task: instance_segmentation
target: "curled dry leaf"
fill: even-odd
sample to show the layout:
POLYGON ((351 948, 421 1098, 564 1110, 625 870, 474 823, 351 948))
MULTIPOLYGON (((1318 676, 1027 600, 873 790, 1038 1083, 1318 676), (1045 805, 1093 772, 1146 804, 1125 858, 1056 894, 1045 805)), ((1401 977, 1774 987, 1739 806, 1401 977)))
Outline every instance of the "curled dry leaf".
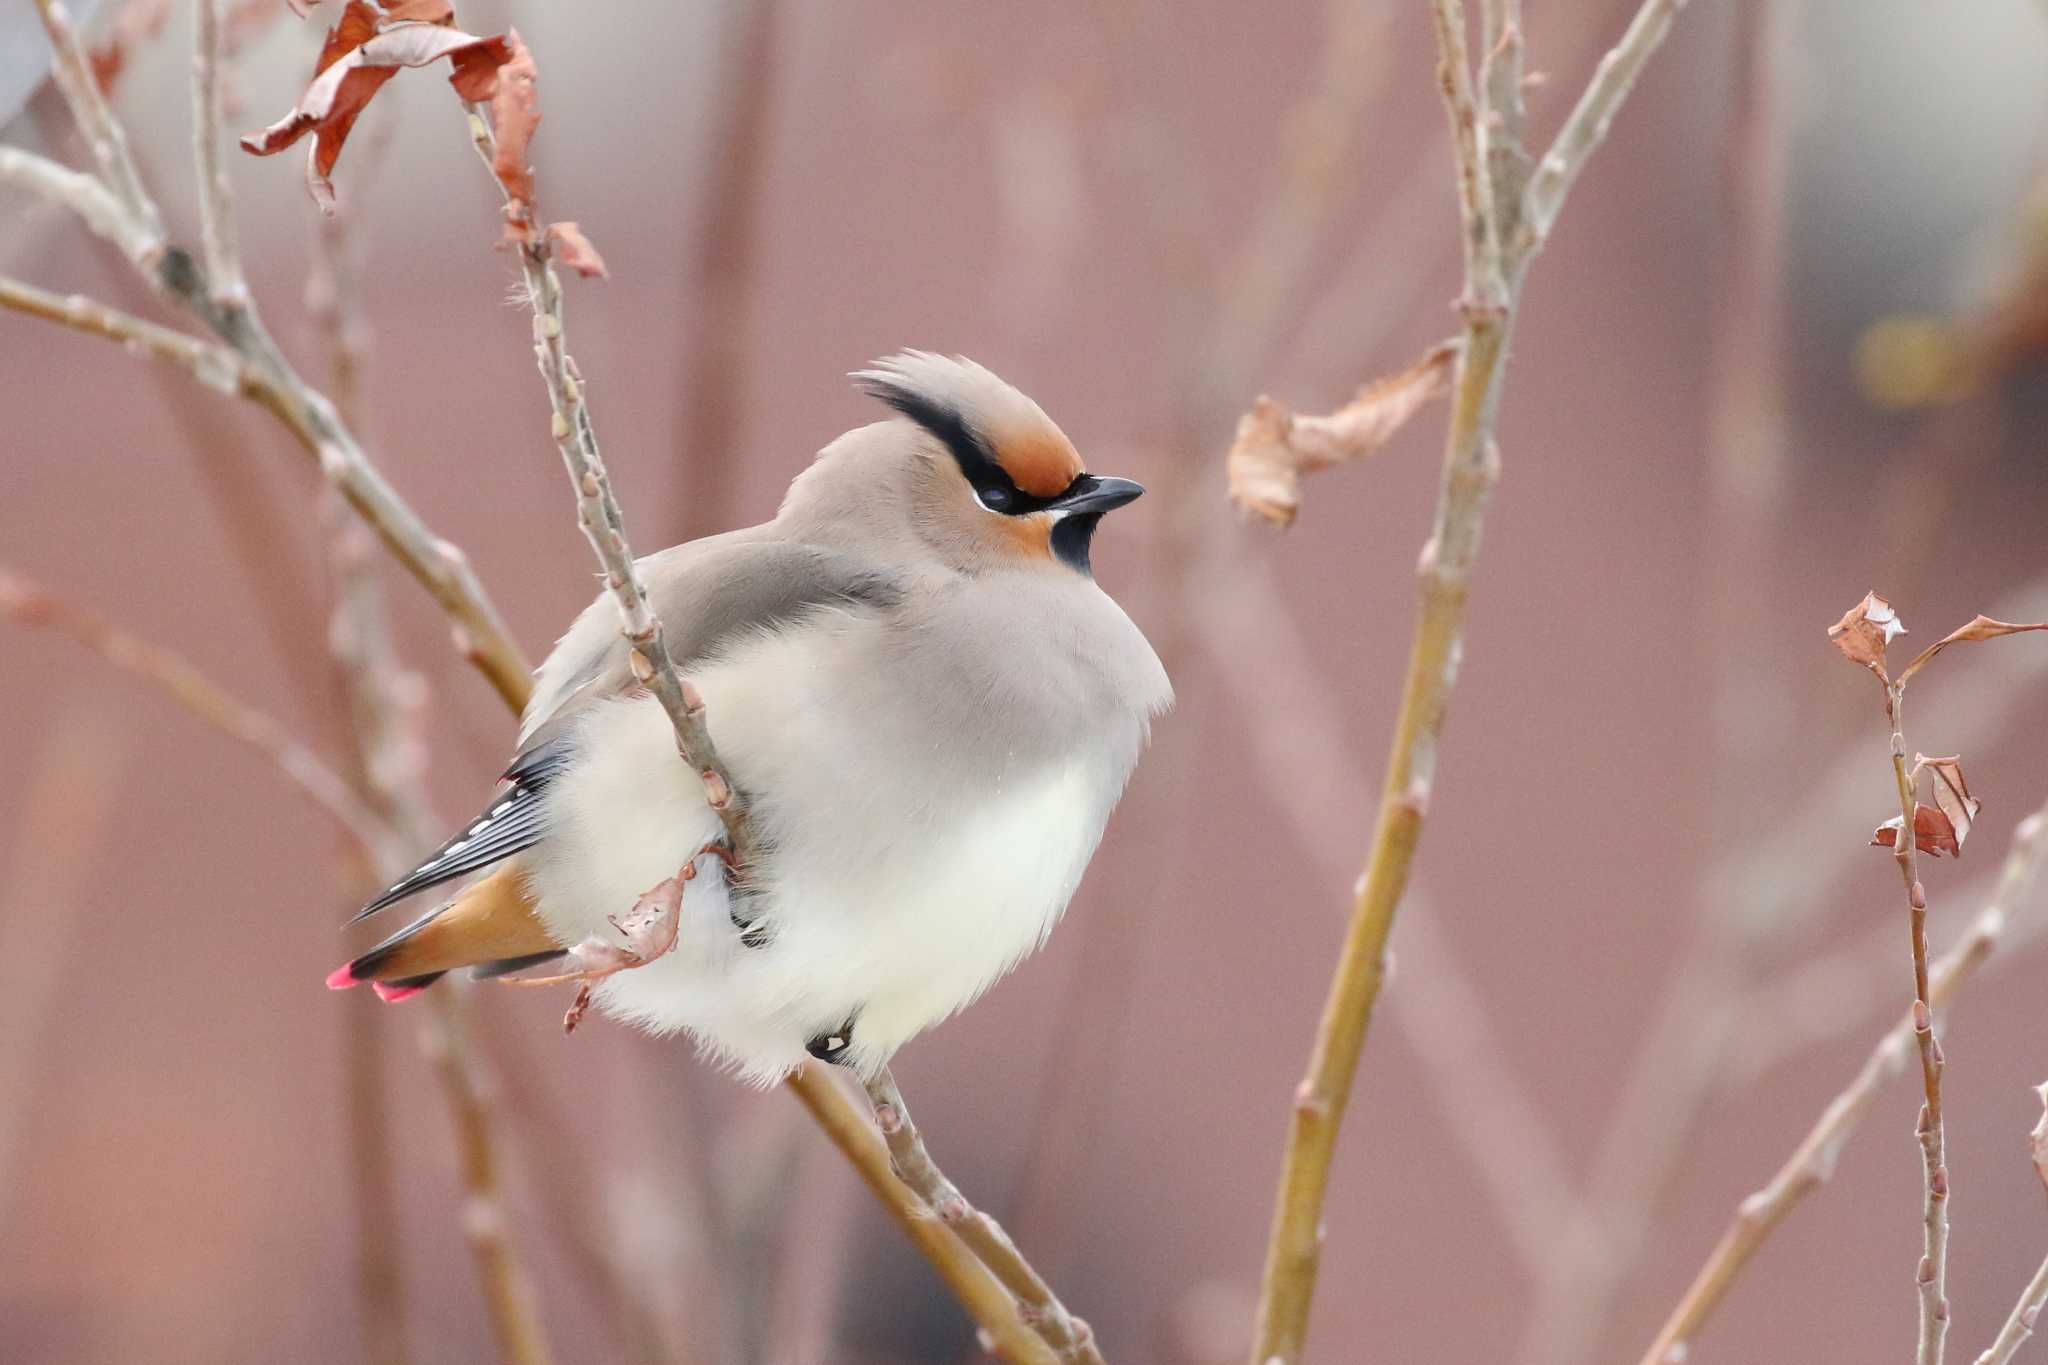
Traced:
POLYGON ((452 27, 452 10, 445 0, 395 0, 389 5, 350 0, 335 28, 330 31, 315 69, 315 77, 288 116, 259 133, 243 137, 242 146, 255 155, 271 155, 292 145, 308 132, 315 134, 307 165, 308 191, 325 210, 333 204, 332 170, 353 124, 378 91, 402 67, 421 67, 445 57, 451 60, 450 82, 467 100, 487 97, 495 87, 495 72, 512 57, 506 37, 483 38, 452 27))
POLYGON ((1914 775, 1923 769, 1930 771, 1932 791, 1937 807, 1949 821, 1956 847, 1953 851, 1959 856, 1961 845, 1966 841, 1982 803, 1970 794, 1958 757, 1937 758, 1915 755, 1914 775))
POLYGON ((2048 622, 2028 623, 2008 623, 1978 614, 1972 621, 1928 647, 1912 660, 1900 676, 1902 682, 1934 657, 1947 646, 1954 643, 1986 640, 2024 632, 2048 630, 2048 622))
POLYGON ((1845 657, 1872 670, 1881 679, 1887 679, 1884 668, 1885 646, 1897 636, 1907 632, 1889 601, 1871 592, 1828 630, 1828 636, 1845 657))
POLYGON ((584 277, 608 278, 608 271, 602 258, 574 221, 550 223, 545 234, 557 259, 584 277))
MULTIPOLYGON (((1960 844, 1950 818, 1940 809, 1921 803, 1915 803, 1915 844, 1919 851, 1938 857, 1944 853, 1959 857, 1960 844)), ((1876 827, 1871 842, 1872 846, 1895 848, 1902 823, 1901 817, 1895 816, 1876 827)))
POLYGON ((515 29, 508 31, 509 58, 497 72, 490 98, 492 129, 497 142, 491 169, 506 194, 504 239, 507 243, 530 244, 534 239, 533 205, 534 183, 527 153, 541 117, 538 100, 537 65, 515 29))
POLYGON ((1282 526, 1291 524, 1299 511, 1301 475, 1333 464, 1366 458, 1379 449, 1426 403, 1447 392, 1459 347, 1453 340, 1435 346, 1408 370, 1364 385, 1347 405, 1326 416, 1299 417, 1277 401, 1262 395, 1241 421, 1226 463, 1230 497, 1243 510, 1282 526))

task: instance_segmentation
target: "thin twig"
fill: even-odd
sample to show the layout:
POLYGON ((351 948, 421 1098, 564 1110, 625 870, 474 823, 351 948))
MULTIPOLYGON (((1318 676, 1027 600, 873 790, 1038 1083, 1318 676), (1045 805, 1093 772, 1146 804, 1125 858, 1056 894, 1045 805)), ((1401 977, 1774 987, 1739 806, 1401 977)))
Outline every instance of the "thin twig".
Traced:
MULTIPOLYGON (((1515 161, 1485 155, 1494 117, 1511 121, 1519 115, 1493 109, 1488 87, 1474 88, 1464 48, 1464 15, 1458 0, 1439 0, 1435 8, 1445 94, 1457 155, 1461 210, 1466 225, 1462 339, 1434 526, 1419 563, 1422 604, 1366 870, 1357 885, 1351 921, 1305 1077, 1296 1095, 1262 1284, 1252 1359, 1258 1365, 1292 1365, 1301 1358, 1320 1258, 1324 1202, 1335 1141, 1386 966, 1386 943, 1407 882, 1433 785, 1439 732, 1462 650, 1465 606, 1486 510, 1501 465, 1494 437, 1507 352, 1524 272, 1544 237, 1526 226, 1537 207, 1533 180, 1517 210, 1524 226, 1508 241, 1499 235, 1498 202, 1515 187, 1495 183, 1497 173, 1515 161)), ((1646 0, 1622 45, 1599 66, 1580 108, 1598 107, 1601 128, 1668 27, 1677 0, 1646 0)), ((1581 119, 1575 112, 1544 161, 1582 162, 1596 138, 1574 142, 1581 119)), ((1549 195, 1547 212, 1553 217, 1570 177, 1549 195)))
MULTIPOLYGON (((576 494, 580 525, 598 560, 618 607, 634 677, 653 692, 672 722, 679 754, 701 778, 707 800, 725 828, 728 841, 743 865, 750 846, 744 795, 730 782, 706 724, 702 699, 680 678, 624 533, 623 515, 600 453, 582 379, 567 349, 561 282, 553 266, 550 234, 536 231, 516 246, 534 320, 534 349, 552 409, 552 433, 576 494)), ((498 155, 495 134, 479 107, 467 104, 472 142, 488 170, 498 155)))
POLYGON ((15 147, 0 145, 0 183, 8 183, 73 212, 91 232, 114 245, 129 261, 154 263, 166 249, 161 229, 131 214, 96 176, 74 170, 48 158, 15 147))
MULTIPOLYGON (((89 79, 59 81, 74 118, 101 158, 105 194, 81 191, 74 174, 25 152, 11 151, 0 159, 0 174, 75 210, 88 225, 121 247, 153 292, 188 311, 238 356, 257 382, 238 377, 243 392, 276 415, 319 462, 323 473, 440 605, 454 624, 457 647, 512 707, 523 708, 532 686, 525 660, 466 558, 452 543, 436 535, 386 481, 326 397, 299 377, 267 332, 252 300, 219 303, 205 266, 182 248, 166 245, 156 208, 143 189, 121 130, 89 79), (106 222, 109 202, 125 221, 106 222)), ((87 71, 86 58, 58 0, 37 0, 60 70, 87 71)), ((202 196, 212 213, 225 211, 225 192, 217 178, 202 196)), ((226 251, 227 239, 216 234, 215 250, 226 251)))
MULTIPOLYGON (((633 675, 658 696, 673 725, 678 751, 703 780, 707 801, 719 815, 742 866, 752 843, 744 798, 726 775, 706 725, 702 698, 679 677, 624 534, 623 515, 603 464, 586 400, 584 382, 566 348, 561 282, 553 267, 550 234, 537 230, 515 243, 534 316, 535 352, 553 411, 552 433, 576 491, 581 527, 597 555, 621 614, 622 630, 630 644, 633 675)), ((993 1220, 975 1212, 949 1184, 950 1198, 972 1215, 960 1229, 961 1240, 1019 1299, 1024 1318, 1062 1359, 1101 1365, 1084 1324, 1075 1323, 993 1220)), ((514 199, 496 175, 497 139, 479 107, 468 105, 470 135, 477 152, 512 208, 514 199)), ((844 1120, 824 1091, 800 1085, 802 1070, 789 1083, 828 1130, 844 1120)), ((994 1333, 998 1327, 972 1302, 967 1303, 984 1328, 994 1333)), ((884 1070, 894 1114, 908 1116, 884 1070)), ((930 1257, 933 1244, 913 1230, 913 1237, 930 1257)), ((926 1198, 925 1205, 945 1219, 952 1203, 941 1209, 926 1198)))
POLYGON ((806 1067, 793 1074, 787 1084, 922 1254, 932 1264, 985 1334, 985 1345, 1006 1361, 1056 1365, 1059 1359, 1041 1335, 1023 1320, 1016 1301, 990 1270, 962 1241, 893 1171, 891 1156, 871 1123, 854 1108, 821 1067, 806 1067))
MULTIPOLYGON (((2007 1365, 2019 1348, 2033 1333, 2044 1302, 2048 1302, 2048 1258, 2042 1264, 2019 1298, 1994 1342, 1978 1359, 1977 1365, 2007 1365)), ((2048 1083, 2036 1088, 2044 1106, 2043 1116, 2029 1135, 2031 1161, 2046 1190, 2048 1186, 2048 1138, 2048 1083)))
POLYGON ((1090 1365, 1103 1365, 1089 1325, 1070 1315, 1046 1281, 1031 1267, 996 1220, 974 1207, 933 1161, 887 1066, 866 1087, 896 1175, 969 1249, 1017 1299, 1020 1316, 1034 1326, 1060 1360, 1090 1365))
MULTIPOLYGON (((1403 988, 1390 999, 1394 1023, 1418 1061, 1420 1073, 1443 1109, 1450 1140, 1462 1148, 1531 1275, 1556 1253, 1556 1231, 1572 1206, 1572 1182, 1558 1136, 1498 1043, 1483 993, 1458 963, 1454 944, 1435 920, 1435 907, 1417 886, 1407 893, 1412 910, 1402 921, 1403 988)), ((1257 670, 1221 666, 1216 676, 1246 717, 1288 716, 1288 725, 1250 724, 1245 731, 1270 804, 1291 827, 1295 845, 1333 861, 1351 833, 1351 812, 1369 808, 1373 792, 1359 764, 1326 737, 1343 732, 1342 703, 1316 666, 1315 646, 1289 614, 1268 610, 1283 590, 1264 563, 1212 563, 1188 588, 1206 607, 1205 646, 1225 665, 1250 649, 1262 662, 1257 670), (1248 639, 1244 622, 1258 623, 1248 639)), ((1318 870, 1341 875, 1334 862, 1318 870)))
POLYGON ((261 401, 271 396, 266 380, 227 347, 156 324, 81 295, 59 296, 10 277, 0 277, 0 307, 52 322, 119 343, 126 350, 166 362, 182 370, 202 384, 217 391, 261 401))
POLYGON ((100 178, 141 233, 154 240, 161 251, 164 235, 160 215, 143 185, 121 124, 113 116, 93 74, 91 64, 73 26, 67 7, 58 0, 35 0, 54 53, 53 76, 100 168, 100 178))
MULTIPOLYGON (((386 883, 407 872, 419 850, 431 847, 439 826, 424 797, 424 747, 418 731, 425 684, 399 661, 365 546, 344 536, 336 544, 337 597, 331 642, 357 738, 366 789, 391 831, 376 849, 377 872, 386 883)), ((522 1365, 544 1365, 552 1359, 538 1315, 537 1299, 507 1229, 496 1127, 464 1021, 467 1001, 457 980, 430 994, 430 1008, 420 1043, 436 1070, 455 1129, 465 1198, 462 1222, 495 1333, 506 1358, 522 1365)))
POLYGON ((1945 1164, 1945 1128, 1942 1104, 1943 1059, 1931 1011, 1926 936, 1927 895, 1917 876, 1914 781, 1907 768, 1902 718, 1904 677, 1886 684, 1892 763, 1902 820, 1894 854, 1906 891, 1916 994, 1912 1022, 1922 1069, 1924 1102, 1916 1130, 1922 1152, 1925 1181, 1923 1200, 1923 1254, 1915 1276, 1920 1309, 1917 1365, 1941 1365, 1949 1315, 1946 1285, 1949 1179, 1945 1164))
POLYGON ((272 717, 218 686, 181 655, 145 642, 94 613, 58 597, 12 569, 0 565, 0 612, 21 625, 54 628, 98 654, 103 660, 150 683, 205 722, 265 758, 366 848, 374 848, 382 833, 380 821, 333 768, 295 738, 272 717))
POLYGON ((219 154, 222 99, 219 76, 221 61, 221 0, 196 0, 195 52, 193 70, 194 142, 204 258, 210 294, 217 309, 232 310, 245 306, 248 295, 238 251, 231 191, 219 154))
MULTIPOLYGON (((1819 1119, 1767 1185, 1743 1201, 1733 1221, 1643 1357, 1640 1365, 1667 1365, 1684 1358, 1686 1348, 1762 1244, 1799 1203, 1828 1179, 1839 1151, 1870 1110, 1882 1085, 1902 1073, 1920 1035, 1915 1025, 1923 1007, 1917 1003, 1882 1037, 1850 1084, 1827 1105, 1819 1119)), ((1928 995, 1933 1008, 1944 1008, 1993 953, 2048 854, 2043 826, 2048 826, 2048 804, 2019 823, 1992 897, 1962 938, 1930 969, 1928 995)))
POLYGON ((2043 1304, 2048 1302, 2048 1259, 2044 1259, 2013 1309, 1992 1346, 1979 1356, 1976 1365, 2007 1365, 2022 1344, 2032 1336, 2043 1304))
POLYGON ((1530 178, 1524 212, 1522 252, 1534 251, 1546 241, 1567 196, 1592 154, 1607 135, 1612 120, 1645 65, 1664 40, 1686 0, 1644 0, 1618 44, 1603 57, 1577 103, 1530 178))

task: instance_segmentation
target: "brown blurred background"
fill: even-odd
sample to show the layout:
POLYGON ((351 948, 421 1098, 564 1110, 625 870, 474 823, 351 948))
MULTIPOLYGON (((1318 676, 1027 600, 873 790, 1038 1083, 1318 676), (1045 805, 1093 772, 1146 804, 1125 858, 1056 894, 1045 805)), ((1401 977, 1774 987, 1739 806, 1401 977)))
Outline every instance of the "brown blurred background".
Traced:
MULTIPOLYGON (((2024 0, 1935 9, 1906 0, 1693 4, 1593 160, 1529 286, 1500 430, 1505 462, 1414 892, 1339 1154, 1313 1348, 1320 1361, 1634 1360, 1743 1195, 1762 1184, 1911 995, 1895 871, 1863 843, 1889 799, 1879 694, 1821 634, 1868 587, 1889 594, 1921 642, 1977 613, 2047 618, 2048 13, 2024 0)), ((534 149, 543 213, 583 223, 613 279, 571 286, 570 336, 638 546, 765 518, 812 451, 876 412, 840 376, 905 344, 974 355, 1040 399, 1097 467, 1154 486, 1100 541, 1097 571, 1166 655, 1180 694, 1051 948, 896 1067, 948 1172, 1009 1226, 1121 1365, 1207 1365, 1240 1357, 1285 1127, 1363 852, 1415 608, 1412 567, 1429 522, 1441 413, 1427 413, 1372 465, 1318 475, 1289 534, 1236 524, 1220 465, 1235 416, 1261 391, 1318 412, 1453 330, 1457 224, 1425 5, 866 6, 732 0, 677 6, 461 5, 465 28, 519 26, 541 65, 546 120, 534 149)), ((335 831, 265 766, 63 639, 5 626, 0 676, 0 1360, 319 1363, 363 1359, 342 1041, 352 1013, 374 1016, 393 1114, 407 1334, 416 1360, 490 1359, 492 1342, 464 1248, 452 1139, 413 1011, 319 988, 346 946, 335 831)), ((967 1322, 786 1095, 745 1092, 666 1044, 596 1021, 564 1040, 553 994, 477 990, 473 1028, 498 1080, 512 1214, 560 1360, 940 1361, 970 1352, 967 1322)), ((313 465, 266 416, 89 338, 0 314, 0 560, 188 655, 334 754, 345 743, 320 663, 324 584, 313 465)), ((367 264, 359 303, 373 328, 362 435, 431 525, 466 548, 535 659, 592 591, 484 179, 438 72, 405 72, 363 120, 337 182, 367 264)), ((1911 1337, 1919 1234, 1915 1088, 1892 1084, 1827 1186, 1766 1247, 1694 1351, 1713 1361, 1900 1359, 1911 1337)), ((1949 1025, 1955 1353, 1982 1349, 2048 1244, 2048 1213, 2023 1145, 2048 1063, 2039 890, 1949 1025)), ((1962 861, 1926 870, 1939 942, 1974 912, 2017 819, 2048 796, 2048 647, 2038 635, 1951 652, 1913 693, 1908 742, 1965 758, 1986 811, 1962 861)), ((505 716, 412 581, 386 570, 408 658, 432 679, 433 791, 451 822, 482 800, 510 739, 505 716)), ((323 346, 302 305, 315 222, 293 155, 232 163, 252 286, 287 350, 324 382, 323 346)), ((122 73, 116 101, 179 235, 193 236, 185 7, 122 73)), ((0 271, 150 311, 125 264, 55 210, 5 197, 0 271)), ((1631 6, 1529 3, 1534 119, 1552 128, 1631 6)), ((276 22, 239 60, 237 132, 277 118, 309 68, 320 17, 276 22)), ((79 161, 60 102, 43 90, 6 138, 79 161)))

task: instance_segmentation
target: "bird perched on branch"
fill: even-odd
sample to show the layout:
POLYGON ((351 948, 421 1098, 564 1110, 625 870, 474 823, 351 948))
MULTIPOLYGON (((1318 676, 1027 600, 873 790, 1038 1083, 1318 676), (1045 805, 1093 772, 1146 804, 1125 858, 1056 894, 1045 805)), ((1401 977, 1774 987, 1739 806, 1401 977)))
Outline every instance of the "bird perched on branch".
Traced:
POLYGON ((702 698, 711 738, 747 804, 751 846, 736 861, 701 778, 679 757, 667 713, 634 675, 612 600, 603 596, 579 616, 542 666, 502 790, 479 817, 366 907, 364 915, 472 874, 489 872, 333 974, 332 987, 371 981, 387 1000, 406 997, 451 970, 589 980, 602 1011, 657 1032, 688 1031, 709 1055, 766 1084, 812 1055, 873 1073, 907 1040, 968 1003, 1044 941, 1075 890, 1171 686, 1148 641, 1090 574, 1090 541, 1102 516, 1141 495, 1139 484, 1086 473, 1073 445, 1033 401, 976 363, 911 351, 853 376, 897 415, 838 437, 793 483, 772 522, 663 550, 639 562, 676 666, 702 698))

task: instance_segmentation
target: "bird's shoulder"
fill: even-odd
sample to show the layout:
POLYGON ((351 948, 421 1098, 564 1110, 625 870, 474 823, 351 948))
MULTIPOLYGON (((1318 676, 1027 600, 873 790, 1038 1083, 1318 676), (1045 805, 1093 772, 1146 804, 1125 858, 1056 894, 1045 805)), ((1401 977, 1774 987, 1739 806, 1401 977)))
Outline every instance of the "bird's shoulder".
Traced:
MULTIPOLYGON (((677 669, 686 672, 745 638, 785 626, 816 608, 835 607, 870 613, 892 613, 902 606, 908 589, 903 573, 854 550, 771 534, 767 526, 693 541, 642 558, 637 564, 677 669)), ((634 684, 614 602, 605 592, 580 614, 537 671, 535 694, 522 727, 522 753, 543 731, 557 730, 570 714, 593 701, 618 694, 634 684)))

